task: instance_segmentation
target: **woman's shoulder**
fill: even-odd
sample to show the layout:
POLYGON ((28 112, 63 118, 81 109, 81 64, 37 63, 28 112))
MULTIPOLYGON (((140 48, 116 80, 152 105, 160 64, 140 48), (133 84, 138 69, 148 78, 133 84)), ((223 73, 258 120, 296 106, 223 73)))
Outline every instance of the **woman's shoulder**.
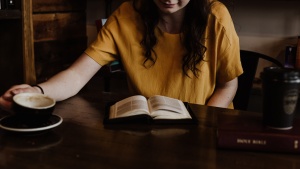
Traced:
POLYGON ((135 9, 134 9, 132 1, 126 1, 124 2, 113 12, 109 18, 112 21, 116 20, 129 19, 134 19, 135 17, 135 19, 139 16, 135 9))
POLYGON ((213 3, 212 1, 211 10, 211 15, 212 15, 220 22, 226 22, 230 21, 231 23, 232 19, 231 16, 227 8, 224 4, 219 1, 214 1, 213 3))
POLYGON ((227 8, 224 4, 218 1, 214 1, 211 7, 211 13, 209 18, 210 25, 219 25, 224 28, 227 32, 227 33, 231 32, 235 32, 234 27, 233 21, 228 9, 227 8))
POLYGON ((112 15, 117 14, 125 14, 123 15, 129 14, 133 12, 134 12, 133 2, 131 1, 126 1, 124 2, 114 11, 112 15))

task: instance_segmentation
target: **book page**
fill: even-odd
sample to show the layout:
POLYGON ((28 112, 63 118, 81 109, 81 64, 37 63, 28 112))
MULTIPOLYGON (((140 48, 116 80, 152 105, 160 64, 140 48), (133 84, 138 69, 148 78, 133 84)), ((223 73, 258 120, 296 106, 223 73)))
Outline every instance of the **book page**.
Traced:
POLYGON ((140 95, 136 95, 138 96, 132 96, 122 100, 116 103, 112 106, 111 105, 109 117, 110 119, 124 117, 130 116, 144 114, 148 114, 149 116, 149 113, 147 101, 145 97, 140 95))
POLYGON ((151 115, 153 119, 191 119, 191 117, 189 113, 184 105, 182 101, 173 98, 162 96, 156 95, 158 96, 154 96, 148 99, 149 109, 151 113, 149 114, 151 115))

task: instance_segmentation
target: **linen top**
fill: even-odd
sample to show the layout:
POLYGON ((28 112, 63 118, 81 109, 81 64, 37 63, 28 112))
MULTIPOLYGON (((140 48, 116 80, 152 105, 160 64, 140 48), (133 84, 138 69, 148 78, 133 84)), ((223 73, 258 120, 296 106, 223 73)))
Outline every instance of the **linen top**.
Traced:
POLYGON ((143 54, 144 49, 140 44, 143 37, 143 25, 140 15, 135 11, 131 2, 124 2, 109 18, 98 34, 96 40, 84 52, 102 66, 110 63, 115 60, 120 60, 122 63, 127 76, 129 87, 133 94, 140 94, 149 97, 155 95, 162 95, 178 99, 186 102, 200 104, 206 104, 213 93, 217 83, 222 83, 227 82, 242 74, 243 71, 240 60, 240 54, 239 41, 230 15, 226 7, 221 2, 215 2, 212 6, 212 10, 208 20, 208 25, 204 35, 205 39, 204 44, 207 48, 204 58, 197 67, 200 71, 198 77, 195 77, 189 69, 188 73, 189 77, 185 75, 182 69, 182 59, 186 51, 182 43, 180 34, 172 34, 164 32, 157 27, 155 28, 155 32, 157 39, 157 43, 153 48, 157 55, 155 64, 151 66, 150 60, 144 65, 145 58, 143 54))

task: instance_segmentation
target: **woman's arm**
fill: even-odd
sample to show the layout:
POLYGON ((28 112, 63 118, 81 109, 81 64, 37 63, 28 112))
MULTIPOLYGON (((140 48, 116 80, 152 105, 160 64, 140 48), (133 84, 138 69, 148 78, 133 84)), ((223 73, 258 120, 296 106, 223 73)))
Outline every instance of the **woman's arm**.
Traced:
POLYGON ((238 85, 238 79, 236 76, 236 78, 232 80, 225 83, 219 84, 216 85, 216 88, 213 94, 207 104, 208 106, 212 106, 219 107, 228 108, 229 105, 232 101, 236 93, 238 85))
POLYGON ((59 73, 51 78, 47 81, 43 83, 39 84, 43 89, 46 95, 50 96, 58 101, 64 100, 78 93, 82 88, 96 73, 101 67, 101 66, 86 54, 82 54, 69 68, 59 73))
MULTIPOLYGON (((57 74, 44 83, 39 84, 43 89, 45 94, 53 98, 58 101, 66 99, 78 93, 83 86, 90 80, 101 67, 99 64, 92 59, 86 54, 84 53, 67 69, 57 74)), ((30 87, 32 86, 25 84, 21 84, 23 85, 18 85, 14 86, 4 93, 0 98, 0 108, 4 109, 9 111, 11 108, 12 98, 15 94, 27 92, 41 92, 39 88, 35 87, 30 87)))

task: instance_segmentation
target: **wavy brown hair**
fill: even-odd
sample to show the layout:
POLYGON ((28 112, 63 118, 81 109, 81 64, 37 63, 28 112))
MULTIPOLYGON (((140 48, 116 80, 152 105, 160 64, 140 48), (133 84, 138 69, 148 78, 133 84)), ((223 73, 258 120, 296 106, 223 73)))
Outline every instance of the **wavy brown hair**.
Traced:
MULTIPOLYGON (((207 27, 208 17, 210 13, 210 0, 190 0, 186 7, 186 11, 182 28, 181 32, 183 33, 182 42, 187 52, 183 59, 182 69, 184 73, 188 76, 187 71, 190 70, 192 71, 194 75, 198 77, 199 70, 197 66, 203 59, 205 53, 207 49, 201 42, 206 28, 207 27)), ((157 43, 157 39, 154 32, 155 28, 159 21, 159 12, 157 7, 153 0, 133 0, 134 7, 136 11, 140 14, 142 19, 144 23, 144 35, 141 44, 145 50, 145 56, 146 58, 144 64, 149 60, 155 63, 157 57, 153 49, 153 48, 157 43), (151 56, 153 52, 154 56, 151 56)))

